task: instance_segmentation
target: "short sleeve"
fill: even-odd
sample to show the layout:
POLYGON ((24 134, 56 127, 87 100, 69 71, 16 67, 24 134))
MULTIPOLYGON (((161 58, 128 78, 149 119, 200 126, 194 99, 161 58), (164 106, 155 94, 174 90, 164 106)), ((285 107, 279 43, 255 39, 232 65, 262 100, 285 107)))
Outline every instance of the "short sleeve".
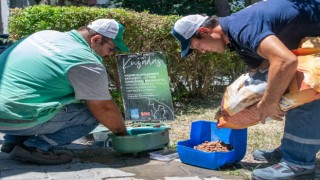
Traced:
POLYGON ((109 92, 108 77, 107 72, 105 68, 103 65, 97 64, 83 64, 81 65, 77 65, 69 69, 68 74, 68 78, 74 90, 75 94, 75 98, 81 100, 110 100, 111 96, 109 92))

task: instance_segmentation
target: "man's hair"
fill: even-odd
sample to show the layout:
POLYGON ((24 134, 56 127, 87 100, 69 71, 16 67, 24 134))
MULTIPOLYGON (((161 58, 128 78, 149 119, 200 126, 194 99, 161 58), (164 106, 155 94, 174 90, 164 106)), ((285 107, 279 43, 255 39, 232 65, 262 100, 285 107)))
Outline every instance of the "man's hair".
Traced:
POLYGON ((216 15, 211 15, 213 16, 210 16, 205 20, 201 26, 202 27, 212 28, 216 27, 219 23, 218 18, 216 15))
POLYGON ((81 34, 85 34, 86 37, 83 38, 87 39, 91 39, 93 36, 97 35, 101 35, 102 39, 102 41, 101 45, 105 44, 110 38, 104 36, 99 33, 98 33, 91 29, 86 26, 83 26, 79 28, 78 31, 80 32, 84 32, 81 34))
MULTIPOLYGON (((199 27, 213 28, 217 26, 218 24, 219 26, 219 20, 218 16, 214 15, 210 16, 203 22, 203 24, 199 27)), ((198 39, 201 39, 201 35, 197 30, 194 35, 191 37, 194 37, 198 39)))

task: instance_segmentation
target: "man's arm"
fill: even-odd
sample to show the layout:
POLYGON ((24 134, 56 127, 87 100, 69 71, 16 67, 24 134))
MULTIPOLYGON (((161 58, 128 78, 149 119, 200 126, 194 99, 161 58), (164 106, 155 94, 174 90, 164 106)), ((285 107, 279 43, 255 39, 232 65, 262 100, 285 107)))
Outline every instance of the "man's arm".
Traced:
POLYGON ((286 90, 294 75, 296 71, 298 63, 297 58, 276 36, 270 35, 261 41, 260 45, 257 51, 258 54, 268 60, 270 64, 268 76, 268 84, 264 94, 261 101, 258 103, 257 107, 260 113, 260 122, 264 123, 267 116, 271 117, 273 119, 280 120, 283 115, 284 117, 284 112, 280 109, 279 104, 280 99, 286 90))
POLYGON ((86 102, 88 107, 94 116, 99 122, 105 126, 115 134, 118 135, 128 135, 124 121, 118 107, 117 106, 112 100, 87 100, 86 102))

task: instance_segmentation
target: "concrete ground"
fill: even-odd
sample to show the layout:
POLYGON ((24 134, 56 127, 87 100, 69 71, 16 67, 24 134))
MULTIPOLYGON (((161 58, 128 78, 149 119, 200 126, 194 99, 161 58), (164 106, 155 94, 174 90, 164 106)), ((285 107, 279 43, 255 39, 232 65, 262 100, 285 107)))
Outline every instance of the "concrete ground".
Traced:
MULTIPOLYGON (((230 179, 245 179, 244 176, 237 176, 227 175, 226 171, 211 170, 188 165, 180 162, 179 158, 169 161, 162 161, 150 159, 148 152, 136 154, 128 154, 124 155, 116 152, 110 148, 106 148, 94 144, 88 144, 88 141, 81 139, 65 147, 73 151, 74 157, 72 162, 62 165, 46 166, 33 164, 11 160, 7 153, 0 153, 0 180, 7 180, 59 180, 87 179, 94 180, 106 179, 117 180, 159 180, 207 180, 230 179)), ((0 147, 3 143, 3 134, 0 134, 0 147)))

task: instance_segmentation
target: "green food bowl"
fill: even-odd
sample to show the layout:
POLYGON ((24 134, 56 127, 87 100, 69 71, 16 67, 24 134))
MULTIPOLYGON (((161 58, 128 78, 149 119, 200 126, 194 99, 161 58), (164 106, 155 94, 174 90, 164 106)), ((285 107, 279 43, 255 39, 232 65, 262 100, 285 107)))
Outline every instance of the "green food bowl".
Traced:
POLYGON ((163 148, 169 144, 169 127, 163 124, 159 125, 159 124, 155 125, 152 123, 149 124, 145 123, 138 127, 128 127, 127 130, 129 134, 128 136, 117 136, 113 133, 109 134, 110 139, 111 137, 112 144, 112 148, 116 151, 120 153, 137 153, 149 150, 158 149, 163 148))

